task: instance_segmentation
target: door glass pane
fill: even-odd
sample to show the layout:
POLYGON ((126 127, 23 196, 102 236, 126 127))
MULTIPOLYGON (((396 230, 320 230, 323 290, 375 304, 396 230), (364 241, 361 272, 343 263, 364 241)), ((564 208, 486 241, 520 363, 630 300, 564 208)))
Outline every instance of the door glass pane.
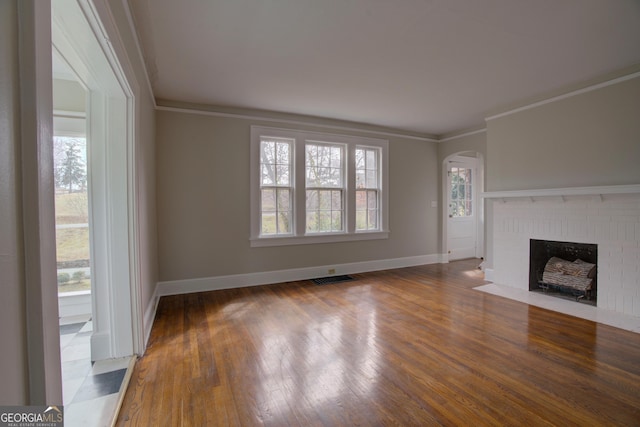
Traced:
POLYGON ((451 187, 450 202, 450 210, 452 217, 467 217, 473 215, 473 211, 472 207, 473 203, 472 193, 473 195, 472 181, 473 169, 465 168, 452 167, 450 171, 450 183, 451 187))

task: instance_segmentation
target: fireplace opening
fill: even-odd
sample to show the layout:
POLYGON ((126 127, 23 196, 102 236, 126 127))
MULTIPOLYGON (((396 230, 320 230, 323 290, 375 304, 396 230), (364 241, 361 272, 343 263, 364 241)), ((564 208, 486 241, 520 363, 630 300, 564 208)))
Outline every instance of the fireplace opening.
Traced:
POLYGON ((593 305, 597 305, 597 245, 580 243, 551 241, 530 239, 530 263, 529 290, 535 292, 543 292, 550 295, 582 302, 593 305))

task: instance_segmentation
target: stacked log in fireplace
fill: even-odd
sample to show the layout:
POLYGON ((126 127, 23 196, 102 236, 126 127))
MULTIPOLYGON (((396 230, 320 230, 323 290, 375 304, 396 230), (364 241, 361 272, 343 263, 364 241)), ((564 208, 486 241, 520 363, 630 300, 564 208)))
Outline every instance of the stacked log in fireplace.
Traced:
POLYGON ((529 291, 543 291, 555 296, 563 296, 568 294, 591 305, 597 305, 597 244, 592 244, 530 239, 530 264, 529 291))
POLYGON ((596 265, 577 259, 572 262, 556 257, 552 257, 546 264, 543 273, 541 283, 542 286, 555 286, 569 289, 574 292, 578 292, 583 296, 589 297, 596 271, 596 265))

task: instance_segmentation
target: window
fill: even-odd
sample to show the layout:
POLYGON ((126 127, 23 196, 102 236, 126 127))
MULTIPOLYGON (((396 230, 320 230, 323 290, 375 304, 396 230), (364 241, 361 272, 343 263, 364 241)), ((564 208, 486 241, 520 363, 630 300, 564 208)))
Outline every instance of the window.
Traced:
POLYGON ((292 195, 293 191, 291 175, 293 168, 292 160, 293 140, 280 138, 262 137, 260 143, 260 234, 264 236, 275 235, 291 235, 293 227, 292 222, 293 218, 292 211, 292 195))
POLYGON ((452 217, 468 217, 472 216, 472 175, 473 169, 465 168, 452 167, 450 171, 451 189, 451 204, 450 208, 452 217))
POLYGON ((357 147, 355 151, 356 165, 356 231, 375 230, 379 230, 379 218, 380 214, 379 205, 379 196, 380 192, 379 181, 379 149, 375 148, 357 147))
POLYGON ((344 149, 342 145, 314 142, 306 142, 305 148, 306 194, 306 233, 343 232, 344 228, 343 216, 344 212, 344 149))
POLYGON ((253 126, 251 132, 251 246, 266 246, 376 239, 388 238, 388 208, 387 161, 388 141, 369 138, 253 126))

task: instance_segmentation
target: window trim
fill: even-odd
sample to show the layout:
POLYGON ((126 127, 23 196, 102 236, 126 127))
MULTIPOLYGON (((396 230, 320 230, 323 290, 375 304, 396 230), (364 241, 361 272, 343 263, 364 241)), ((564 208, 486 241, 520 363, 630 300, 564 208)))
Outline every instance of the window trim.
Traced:
POLYGON ((389 222, 388 207, 389 194, 388 165, 388 140, 366 137, 260 126, 251 125, 250 156, 250 247, 294 245, 387 239, 390 232, 388 226, 389 222), (312 142, 323 141, 345 145, 345 170, 344 231, 306 234, 305 159, 305 145, 307 141, 312 142), (293 190, 293 233, 289 235, 273 235, 261 236, 260 231, 260 148, 261 136, 265 136, 294 139, 292 184, 293 190), (374 231, 356 230, 355 217, 355 149, 364 146, 380 148, 380 172, 380 228, 374 231))

